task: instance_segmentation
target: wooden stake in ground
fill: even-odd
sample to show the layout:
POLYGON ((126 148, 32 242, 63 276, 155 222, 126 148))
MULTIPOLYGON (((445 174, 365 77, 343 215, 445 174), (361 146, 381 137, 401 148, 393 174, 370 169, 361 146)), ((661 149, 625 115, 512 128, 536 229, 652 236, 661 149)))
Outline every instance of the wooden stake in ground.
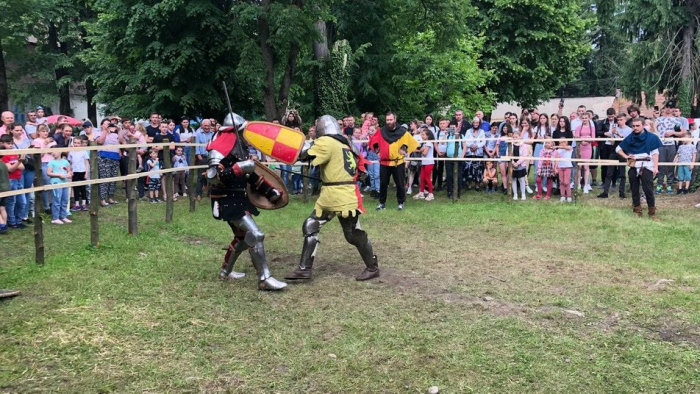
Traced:
MULTIPOLYGON (((453 203, 461 197, 461 180, 459 177, 459 166, 462 164, 461 161, 455 161, 453 171, 453 188, 452 199, 453 203)), ((455 145, 455 158, 458 154, 459 148, 456 142, 455 145)))
MULTIPOLYGON (((41 213, 41 209, 43 209, 43 192, 35 192, 34 217, 34 230, 35 252, 35 263, 39 265, 44 265, 44 254, 45 250, 44 246, 43 225, 43 219, 41 213)), ((35 164, 35 172, 34 187, 40 187, 44 186, 43 181, 43 176, 41 162, 41 154, 33 154, 32 157, 35 164)))
POLYGON ((308 166, 302 165, 301 167, 302 181, 303 191, 302 189, 304 203, 308 203, 308 176, 310 172, 308 166))
MULTIPOLYGON (((94 247, 99 247, 99 223, 98 218, 100 202, 99 188, 99 184, 95 184, 90 186, 90 208, 89 212, 90 216, 91 232, 90 230, 91 238, 91 245, 94 247)), ((98 150, 90 150, 90 179, 94 180, 99 179, 98 164, 98 150)), ((88 144, 91 146, 95 146, 96 144, 93 140, 88 144)))
MULTIPOLYGON (((196 188, 197 176, 196 176, 198 169, 190 169, 188 176, 188 193, 190 205, 189 208, 189 212, 193 213, 196 209, 196 188)), ((196 147, 192 146, 191 145, 188 156, 188 160, 189 166, 195 166, 195 153, 196 147)))
MULTIPOLYGON (((509 197, 509 199, 512 203, 512 195, 509 188, 513 188, 513 160, 509 160, 508 168, 507 173, 507 179, 508 181, 506 187, 506 192, 509 197)), ((512 158, 513 152, 513 144, 512 140, 508 140, 508 156, 512 158)), ((508 137, 512 139, 512 134, 509 134, 508 137)))
MULTIPOLYGON (((128 230, 129 234, 134 236, 138 235, 138 221, 137 216, 138 196, 134 186, 138 179, 136 180, 127 180, 128 214, 128 230)), ((128 174, 135 174, 137 166, 137 155, 136 148, 130 148, 128 152, 129 163, 128 164, 128 174)), ((134 139, 130 139, 130 144, 134 144, 138 141, 134 139)))
MULTIPOLYGON (((166 208, 165 223, 172 223, 174 205, 173 188, 173 172, 168 172, 165 177, 165 188, 167 196, 166 199, 166 208)), ((163 146, 163 155, 164 159, 165 169, 169 169, 172 168, 172 159, 170 154, 170 150, 169 146, 163 146)), ((169 140, 168 139, 164 139, 163 142, 168 144, 169 140)))

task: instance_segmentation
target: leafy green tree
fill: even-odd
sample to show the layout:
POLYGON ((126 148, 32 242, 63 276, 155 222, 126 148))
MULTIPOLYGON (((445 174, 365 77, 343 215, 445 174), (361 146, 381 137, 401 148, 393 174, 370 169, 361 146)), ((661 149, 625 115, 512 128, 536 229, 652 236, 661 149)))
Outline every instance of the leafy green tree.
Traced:
POLYGON ((575 79, 581 69, 581 64, 591 45, 585 38, 586 23, 582 17, 583 9, 577 0, 477 0, 473 3, 478 7, 478 12, 472 18, 481 33, 486 39, 483 46, 483 64, 486 69, 493 70, 496 77, 489 86, 497 95, 498 100, 504 102, 516 102, 524 106, 533 106, 550 97, 556 89, 575 79))

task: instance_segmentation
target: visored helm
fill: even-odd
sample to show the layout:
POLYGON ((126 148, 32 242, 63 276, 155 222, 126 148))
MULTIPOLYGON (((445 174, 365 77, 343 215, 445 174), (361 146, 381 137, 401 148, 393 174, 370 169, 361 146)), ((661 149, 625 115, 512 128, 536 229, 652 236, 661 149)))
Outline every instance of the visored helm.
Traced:
POLYGON ((244 129, 247 122, 243 117, 237 114, 233 113, 229 113, 225 118, 222 125, 222 131, 230 131, 232 130, 237 131, 241 131, 244 129))
POLYGON ((342 135, 342 132, 340 128, 337 123, 337 120, 333 116, 329 115, 324 115, 317 120, 316 125, 316 133, 318 138, 325 135, 342 135))

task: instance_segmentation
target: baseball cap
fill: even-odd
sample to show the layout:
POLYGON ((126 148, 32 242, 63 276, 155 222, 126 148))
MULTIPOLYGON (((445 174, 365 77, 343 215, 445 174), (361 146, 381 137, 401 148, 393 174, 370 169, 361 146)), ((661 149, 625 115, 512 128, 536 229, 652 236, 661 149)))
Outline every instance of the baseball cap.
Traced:
POLYGON ((117 126, 113 123, 109 123, 108 126, 109 127, 107 128, 112 127, 116 128, 117 126))
POLYGON ((676 104, 675 102, 671 100, 672 101, 668 101, 665 105, 666 108, 676 108, 676 104))
POLYGON ((91 127, 93 126, 91 122, 89 121, 85 121, 82 125, 82 127, 91 127))
POLYGON ((45 109, 41 106, 38 106, 34 109, 37 110, 42 110, 45 109))

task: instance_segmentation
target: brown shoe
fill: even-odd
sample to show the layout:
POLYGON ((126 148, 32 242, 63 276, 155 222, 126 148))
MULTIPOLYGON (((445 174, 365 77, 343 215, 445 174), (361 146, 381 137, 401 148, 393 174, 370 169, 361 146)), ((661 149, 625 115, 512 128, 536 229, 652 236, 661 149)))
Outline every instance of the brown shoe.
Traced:
POLYGON ((371 270, 367 268, 365 268, 365 270, 355 278, 358 281, 364 281, 379 277, 380 275, 380 271, 377 267, 375 270, 371 270))
POLYGON ((300 280, 311 279, 312 275, 312 268, 304 269, 298 267, 293 271, 292 271, 285 275, 284 279, 295 280, 300 280))
POLYGON ((640 206, 635 206, 633 209, 634 214, 641 218, 643 216, 642 207, 640 206))
POLYGON ((649 207, 648 210, 648 215, 653 221, 658 222, 659 220, 659 219, 656 215, 656 207, 649 207))

